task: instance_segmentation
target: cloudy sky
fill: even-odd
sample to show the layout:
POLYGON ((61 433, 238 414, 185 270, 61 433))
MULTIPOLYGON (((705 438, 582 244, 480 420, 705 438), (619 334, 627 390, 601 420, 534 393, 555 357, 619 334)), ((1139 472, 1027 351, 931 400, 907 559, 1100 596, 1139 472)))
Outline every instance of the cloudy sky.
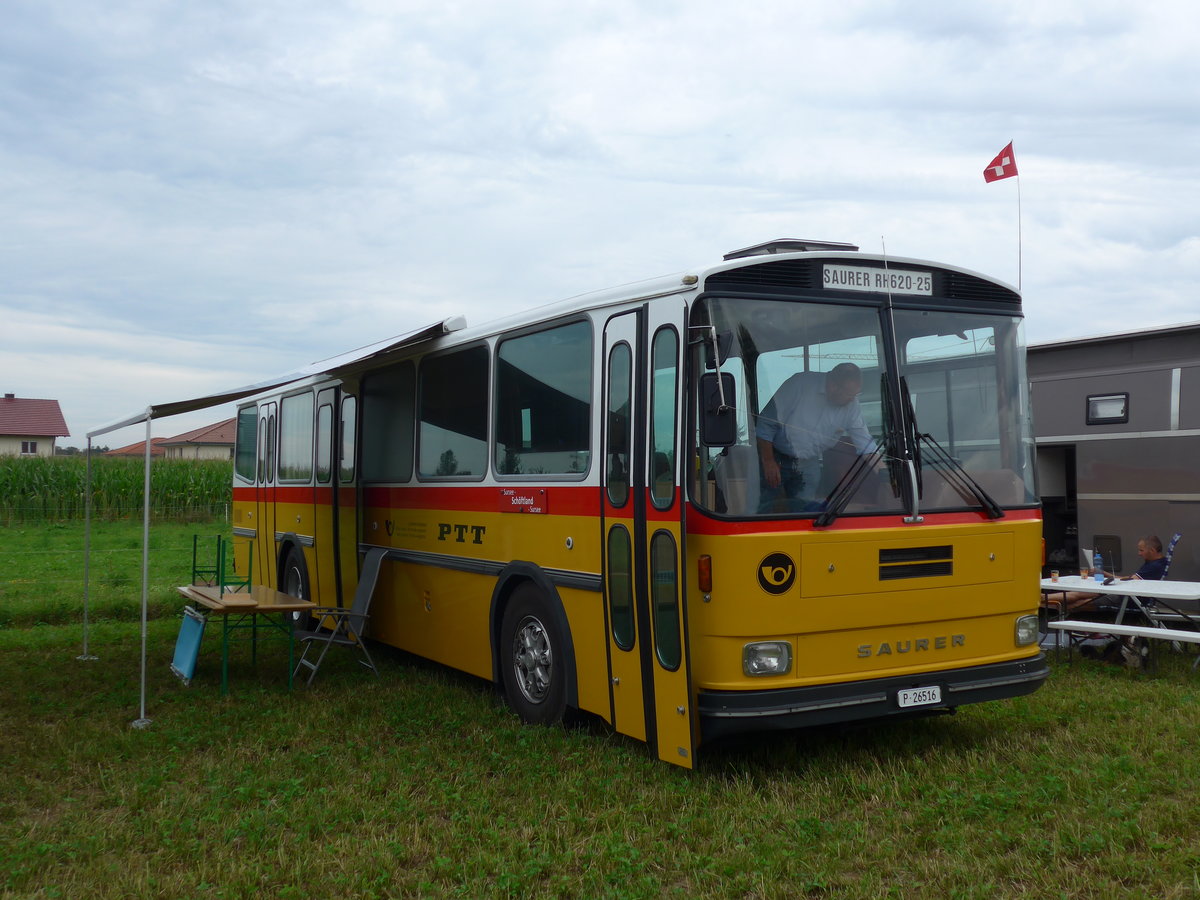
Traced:
MULTIPOLYGON (((1200 8, 1190 2, 841 0, 837 3, 592 0, 205 0, 7 0, 0 47, 0 389, 20 396, 59 399, 76 447, 94 430, 148 406, 253 382, 452 314, 474 324, 573 294, 715 262, 726 251, 780 236, 827 239, 965 266, 1022 286, 1031 342, 1198 320, 1200 276, 1200 8), (986 185, 981 170, 1012 139, 1021 177, 986 185)), ((155 435, 175 435, 232 413, 226 408, 156 422, 155 435)), ((114 446, 141 438, 134 428, 98 439, 114 446)))

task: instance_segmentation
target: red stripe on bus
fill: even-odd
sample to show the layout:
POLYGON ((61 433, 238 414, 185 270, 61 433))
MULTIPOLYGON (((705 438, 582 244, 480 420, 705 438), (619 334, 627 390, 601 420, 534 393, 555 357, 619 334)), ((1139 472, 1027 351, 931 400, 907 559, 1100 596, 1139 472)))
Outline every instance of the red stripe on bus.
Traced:
POLYGON ((369 507, 396 509, 432 509, 469 512, 495 512, 510 511, 517 515, 520 507, 512 505, 510 498, 514 492, 520 495, 533 495, 549 515, 589 516, 599 514, 599 492, 596 487, 584 486, 539 487, 535 486, 420 486, 368 487, 364 493, 364 504, 369 507))
MULTIPOLYGON (((601 489, 594 486, 421 486, 367 487, 364 492, 364 506, 389 509, 431 509, 468 512, 486 512, 517 511, 507 502, 512 491, 527 495, 538 491, 548 515, 598 517, 601 506, 601 489)), ((688 531, 708 535, 818 531, 827 532, 911 528, 903 522, 903 514, 868 516, 844 516, 825 528, 817 529, 811 519, 754 519, 730 520, 712 518, 689 505, 686 514, 688 531)), ((233 499, 240 502, 272 502, 332 505, 331 490, 327 487, 302 486, 244 487, 233 488, 233 499)), ((924 526, 992 523, 982 512, 924 513, 924 526)), ((682 502, 682 493, 677 487, 673 505, 665 510, 656 507, 647 487, 645 508, 647 521, 665 522, 676 521, 679 516, 677 503, 682 502)), ((1005 511, 1005 520, 1012 521, 1040 520, 1039 509, 1018 509, 1005 511)), ((631 500, 621 508, 606 508, 605 515, 611 519, 632 519, 634 506, 631 500)), ((341 487, 339 501, 343 507, 354 507, 356 490, 352 487, 341 487)))
MULTIPOLYGON (((328 484, 314 486, 273 486, 261 488, 257 487, 233 486, 232 495, 234 501, 247 503, 262 502, 318 503, 324 505, 332 505, 334 488, 328 484)), ((356 488, 343 486, 339 488, 339 504, 344 507, 353 507, 356 502, 356 488)))
MULTIPOLYGON (((753 533, 818 532, 849 532, 870 529, 886 529, 899 531, 915 527, 903 522, 903 515, 865 516, 844 516, 825 528, 816 528, 812 519, 758 520, 740 520, 736 521, 711 519, 690 506, 687 517, 687 530, 694 534, 720 535, 753 533)), ((1022 521, 1041 520, 1040 510, 1035 509, 1006 510, 1004 520, 989 519, 982 512, 924 513, 922 526, 999 524, 1004 521, 1022 521)))

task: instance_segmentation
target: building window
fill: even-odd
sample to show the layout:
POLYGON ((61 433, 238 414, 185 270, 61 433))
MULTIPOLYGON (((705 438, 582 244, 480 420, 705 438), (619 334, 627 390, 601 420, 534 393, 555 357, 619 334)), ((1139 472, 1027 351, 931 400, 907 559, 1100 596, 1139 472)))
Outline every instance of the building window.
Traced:
POLYGON ((1127 423, 1129 419, 1129 393, 1120 393, 1118 394, 1093 395, 1087 396, 1087 412, 1086 419, 1087 425, 1114 424, 1120 424, 1127 423))
POLYGON ((38 445, 37 441, 21 441, 21 455, 37 455, 38 445))

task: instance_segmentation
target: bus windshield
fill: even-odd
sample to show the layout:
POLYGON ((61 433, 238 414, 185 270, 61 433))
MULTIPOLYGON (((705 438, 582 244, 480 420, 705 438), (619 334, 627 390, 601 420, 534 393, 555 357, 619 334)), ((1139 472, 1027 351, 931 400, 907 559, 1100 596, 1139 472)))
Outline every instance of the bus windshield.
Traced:
POLYGON ((696 342, 695 372, 720 372, 732 380, 733 396, 725 399, 737 421, 732 446, 698 446, 699 460, 693 494, 699 506, 730 516, 822 516, 833 501, 842 515, 906 512, 915 489, 922 511, 1029 505, 1036 502, 1020 317, 926 309, 887 309, 876 303, 844 304, 715 296, 699 301, 693 323, 711 327, 717 339, 696 342), (902 452, 913 464, 899 465, 902 452))

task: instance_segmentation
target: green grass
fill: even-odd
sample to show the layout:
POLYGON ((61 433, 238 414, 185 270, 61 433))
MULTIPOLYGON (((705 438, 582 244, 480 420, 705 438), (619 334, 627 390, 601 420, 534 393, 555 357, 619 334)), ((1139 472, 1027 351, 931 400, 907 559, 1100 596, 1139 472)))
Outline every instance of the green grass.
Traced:
MULTIPOLYGON (((60 522, 0 526, 0 629, 80 621, 84 606, 85 523, 79 520, 60 522)), ((139 518, 93 523, 87 583, 89 620, 140 618, 141 607, 143 524, 139 518)), ((167 521, 153 523, 150 530, 148 612, 151 617, 177 614, 180 605, 174 587, 189 581, 194 535, 202 535, 200 562, 212 562, 214 535, 229 532, 223 523, 187 523, 167 521)))
POLYGON ((955 717, 748 738, 702 749, 694 773, 656 762, 644 747, 591 722, 574 728, 521 727, 484 683, 383 649, 378 680, 357 666, 349 653, 330 658, 313 689, 286 691, 286 651, 280 643, 263 643, 255 666, 244 649, 235 652, 231 694, 221 698, 216 626, 211 623, 195 681, 186 688, 168 672, 178 621, 168 614, 150 623, 146 730, 129 727, 140 712, 140 627, 135 618, 110 616, 91 631, 95 661, 80 661, 78 624, 13 625, 0 631, 0 760, 0 897, 958 897, 1200 897, 1200 762, 1195 750, 1200 712, 1200 677, 1189 669, 1190 658, 1162 653, 1160 671, 1149 675, 1087 661, 1056 665, 1051 681, 1032 697, 966 708, 955 717))

